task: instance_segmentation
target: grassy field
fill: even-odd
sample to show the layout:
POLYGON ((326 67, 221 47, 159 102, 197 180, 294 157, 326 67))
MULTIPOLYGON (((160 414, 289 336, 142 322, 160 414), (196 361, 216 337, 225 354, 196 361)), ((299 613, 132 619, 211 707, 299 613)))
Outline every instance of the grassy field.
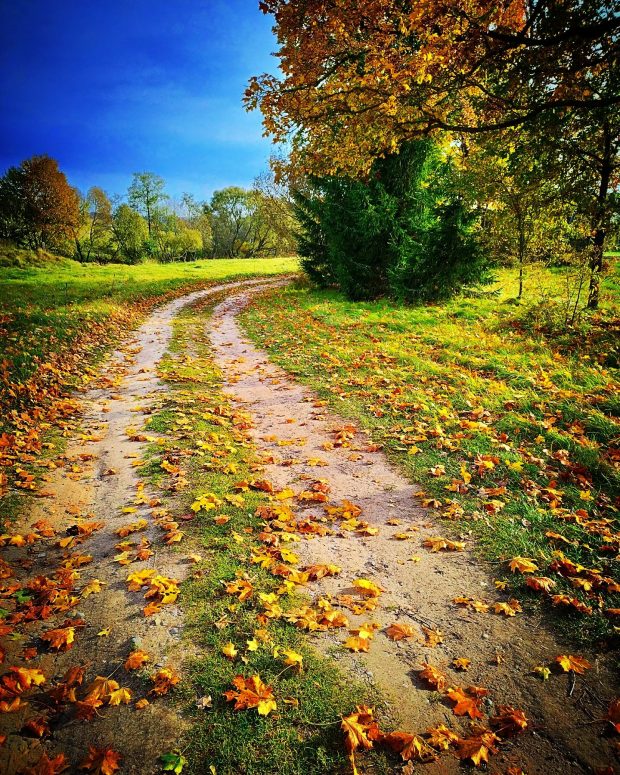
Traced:
POLYGON ((367 427, 407 475, 421 486, 420 502, 452 525, 455 534, 476 536, 478 549, 491 563, 498 587, 512 589, 526 609, 541 606, 561 630, 582 641, 595 639, 604 647, 616 637, 620 601, 617 512, 620 492, 620 398, 617 366, 619 275, 608 276, 603 287, 604 308, 596 319, 582 319, 574 327, 558 324, 549 311, 557 306, 551 300, 562 295, 563 273, 540 270, 527 278, 529 301, 543 299, 534 312, 527 304, 515 305, 516 272, 502 271, 493 294, 475 298, 458 298, 442 306, 406 307, 383 301, 355 304, 344 301, 337 293, 298 287, 271 292, 253 303, 242 319, 252 337, 297 379, 311 386, 339 412, 367 427), (510 572, 508 562, 514 557, 526 557, 534 563, 533 572, 510 572))
MULTIPOLYGON (((35 489, 31 466, 41 454, 53 428, 62 430, 77 408, 69 390, 88 383, 93 365, 102 354, 134 327, 158 304, 175 296, 222 281, 296 271, 296 259, 206 260, 187 263, 124 265, 83 265, 67 259, 50 259, 31 266, 0 268, 0 339, 3 345, 0 360, 0 453, 4 460, 0 475, 0 496, 6 488, 9 468, 18 475, 12 478, 24 490, 35 489)), ((14 511, 12 498, 3 504, 10 512, 14 511)))

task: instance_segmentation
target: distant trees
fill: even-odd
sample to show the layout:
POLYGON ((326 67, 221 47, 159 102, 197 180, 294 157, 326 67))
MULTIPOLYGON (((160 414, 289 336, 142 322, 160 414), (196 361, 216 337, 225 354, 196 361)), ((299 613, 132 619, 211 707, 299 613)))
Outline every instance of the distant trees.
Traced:
POLYGON ((141 215, 126 204, 121 204, 115 209, 111 227, 112 236, 113 254, 123 262, 133 264, 138 263, 146 257, 146 247, 148 239, 148 229, 146 221, 141 215))
POLYGON ((166 200, 165 187, 165 180, 151 172, 141 172, 133 174, 133 180, 128 189, 128 202, 135 210, 143 215, 146 219, 149 238, 152 236, 154 224, 160 214, 159 210, 166 200))
POLYGON ((197 229, 191 228, 187 222, 173 213, 169 212, 159 217, 157 229, 153 231, 156 250, 156 254, 161 261, 173 261, 182 258, 195 257, 202 251, 203 243, 201 232, 197 229))
POLYGON ((213 244, 213 237, 211 220, 209 216, 205 211, 205 204, 198 202, 192 194, 184 193, 181 200, 181 216, 191 228, 196 230, 201 234, 203 253, 207 255, 211 255, 213 244))
POLYGON ((83 262, 89 262, 93 256, 100 256, 108 252, 110 233, 113 221, 112 210, 112 204, 106 193, 100 188, 92 186, 85 197, 80 197, 80 220, 74 235, 77 259, 83 262))
POLYGON ((275 188, 268 174, 252 189, 232 187, 215 192, 209 202, 200 202, 192 194, 184 193, 180 202, 174 202, 166 192, 164 179, 151 172, 135 172, 124 201, 118 195, 113 201, 100 187, 91 187, 85 195, 70 186, 55 160, 44 156, 26 160, 18 167, 10 168, 0 180, 0 238, 33 249, 45 247, 76 258, 80 262, 103 262, 114 261, 133 264, 148 259, 166 262, 207 257, 252 257, 294 253, 292 232, 293 222, 291 203, 281 190, 275 188))
POLYGON ((225 189, 215 192, 205 210, 210 219, 213 237, 212 252, 214 256, 239 257, 267 256, 293 252, 292 244, 293 226, 291 205, 280 199, 276 208, 273 198, 258 188, 248 190, 236 187, 230 187, 225 189), (282 216, 278 223, 278 215, 282 216))
POLYGON ((80 218, 78 193, 69 185, 65 176, 59 169, 56 161, 48 156, 42 155, 24 161, 17 167, 11 167, 0 180, 0 237, 21 246, 33 249, 43 248, 64 249, 74 233, 80 218))

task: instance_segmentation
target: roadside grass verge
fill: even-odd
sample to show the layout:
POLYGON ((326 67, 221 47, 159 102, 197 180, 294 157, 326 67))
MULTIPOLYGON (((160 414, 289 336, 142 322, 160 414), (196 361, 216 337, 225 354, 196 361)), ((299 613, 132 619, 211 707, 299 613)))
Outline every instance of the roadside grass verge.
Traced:
POLYGON ((78 409, 71 391, 92 381, 96 362, 124 335, 136 327, 155 306, 178 295, 223 281, 295 271, 298 263, 291 259, 229 260, 207 260, 181 264, 101 265, 84 265, 65 259, 36 266, 4 268, 0 270, 0 340, 3 346, 0 361, 0 497, 4 494, 2 512, 5 517, 15 513, 16 493, 35 491, 40 471, 36 465, 50 449, 58 451, 56 434, 65 431, 78 409))
MULTIPOLYGON (((499 587, 510 589, 527 609, 541 606, 559 630, 573 639, 606 647, 616 640, 620 600, 618 509, 620 490, 620 422, 618 418, 618 370, 610 363, 609 352, 598 349, 597 330, 618 324, 618 276, 612 276, 605 282, 606 306, 598 321, 585 322, 557 338, 535 328, 517 305, 503 303, 515 294, 515 272, 503 271, 495 295, 457 299, 439 306, 406 307, 387 302, 350 303, 334 292, 312 290, 302 286, 271 291, 254 300, 241 319, 252 339, 299 381, 312 387, 340 414, 353 419, 369 431, 407 475, 422 488, 420 501, 453 526, 454 532, 474 537, 481 554, 492 563, 499 587), (510 572, 508 562, 515 557, 531 558, 537 568, 531 573, 510 572)), ((538 281, 552 294, 557 274, 540 269, 538 281)))
MULTIPOLYGON (((286 578, 287 569, 295 569, 295 544, 304 537, 282 531, 255 515, 258 507, 285 502, 251 487, 260 476, 260 460, 247 435, 250 418, 221 394, 221 375, 211 359, 205 326, 215 300, 211 297, 181 312, 174 322, 174 335, 168 356, 160 363, 160 373, 169 387, 160 407, 148 421, 147 432, 162 434, 163 443, 151 445, 149 461, 142 470, 161 491, 170 495, 164 501, 185 535, 177 550, 197 554, 190 578, 183 583, 184 637, 193 655, 186 666, 185 702, 192 726, 182 745, 191 772, 224 774, 277 772, 281 775, 304 775, 310 772, 345 772, 347 764, 340 724, 341 716, 353 712, 357 704, 370 701, 371 691, 339 673, 335 665, 308 646, 301 631, 286 621, 287 612, 304 604, 303 589, 286 578), (235 711, 223 695, 237 675, 257 676, 272 689, 278 707, 266 716, 260 716, 255 709, 235 711), (227 586, 241 581, 250 595, 245 600, 243 593, 227 591, 227 586), (286 650, 303 658, 301 669, 287 662, 286 650), (270 548, 281 569, 276 574, 264 555, 270 548), (210 698, 207 709, 195 708, 200 698, 210 698), (196 514, 187 522, 179 516, 196 514), (231 649, 227 658, 222 651, 225 647, 231 649)), ((390 771, 383 756, 371 753, 368 760, 377 774, 390 771)), ((373 706, 378 698, 372 691, 373 706)))

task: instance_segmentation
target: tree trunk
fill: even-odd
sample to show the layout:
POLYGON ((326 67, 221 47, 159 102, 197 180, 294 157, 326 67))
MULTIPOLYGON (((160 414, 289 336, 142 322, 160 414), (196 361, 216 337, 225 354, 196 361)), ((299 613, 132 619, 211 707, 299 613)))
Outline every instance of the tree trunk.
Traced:
POLYGON ((593 310, 597 309, 599 305, 600 287, 600 277, 603 267, 603 261, 604 245, 607 232, 607 199, 612 170, 612 137, 609 123, 606 119, 603 125, 603 149, 599 189, 596 201, 591 237, 592 253, 589 264, 590 268, 590 282, 588 296, 587 308, 593 310))
POLYGON ((519 210, 518 217, 518 251, 519 273, 519 282, 518 295, 517 297, 519 301, 521 300, 523 293, 524 267, 525 253, 525 227, 523 213, 519 210))
POLYGON ((76 236, 75 240, 76 252, 78 256, 79 261, 84 264, 84 257, 79 239, 76 236))

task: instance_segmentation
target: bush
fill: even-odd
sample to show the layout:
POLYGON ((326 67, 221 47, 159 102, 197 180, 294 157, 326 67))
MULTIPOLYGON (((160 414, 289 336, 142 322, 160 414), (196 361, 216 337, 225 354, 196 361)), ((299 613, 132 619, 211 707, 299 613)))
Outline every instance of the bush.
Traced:
POLYGON ((295 194, 295 210, 300 227, 298 245, 302 266, 312 280, 320 285, 337 285, 350 300, 366 300, 385 295, 411 302, 440 300, 469 285, 488 280, 487 261, 473 234, 474 218, 450 189, 451 171, 449 163, 441 161, 431 141, 421 140, 405 144, 398 153, 375 162, 368 180, 362 181, 344 177, 331 177, 309 180, 308 190, 295 194))

